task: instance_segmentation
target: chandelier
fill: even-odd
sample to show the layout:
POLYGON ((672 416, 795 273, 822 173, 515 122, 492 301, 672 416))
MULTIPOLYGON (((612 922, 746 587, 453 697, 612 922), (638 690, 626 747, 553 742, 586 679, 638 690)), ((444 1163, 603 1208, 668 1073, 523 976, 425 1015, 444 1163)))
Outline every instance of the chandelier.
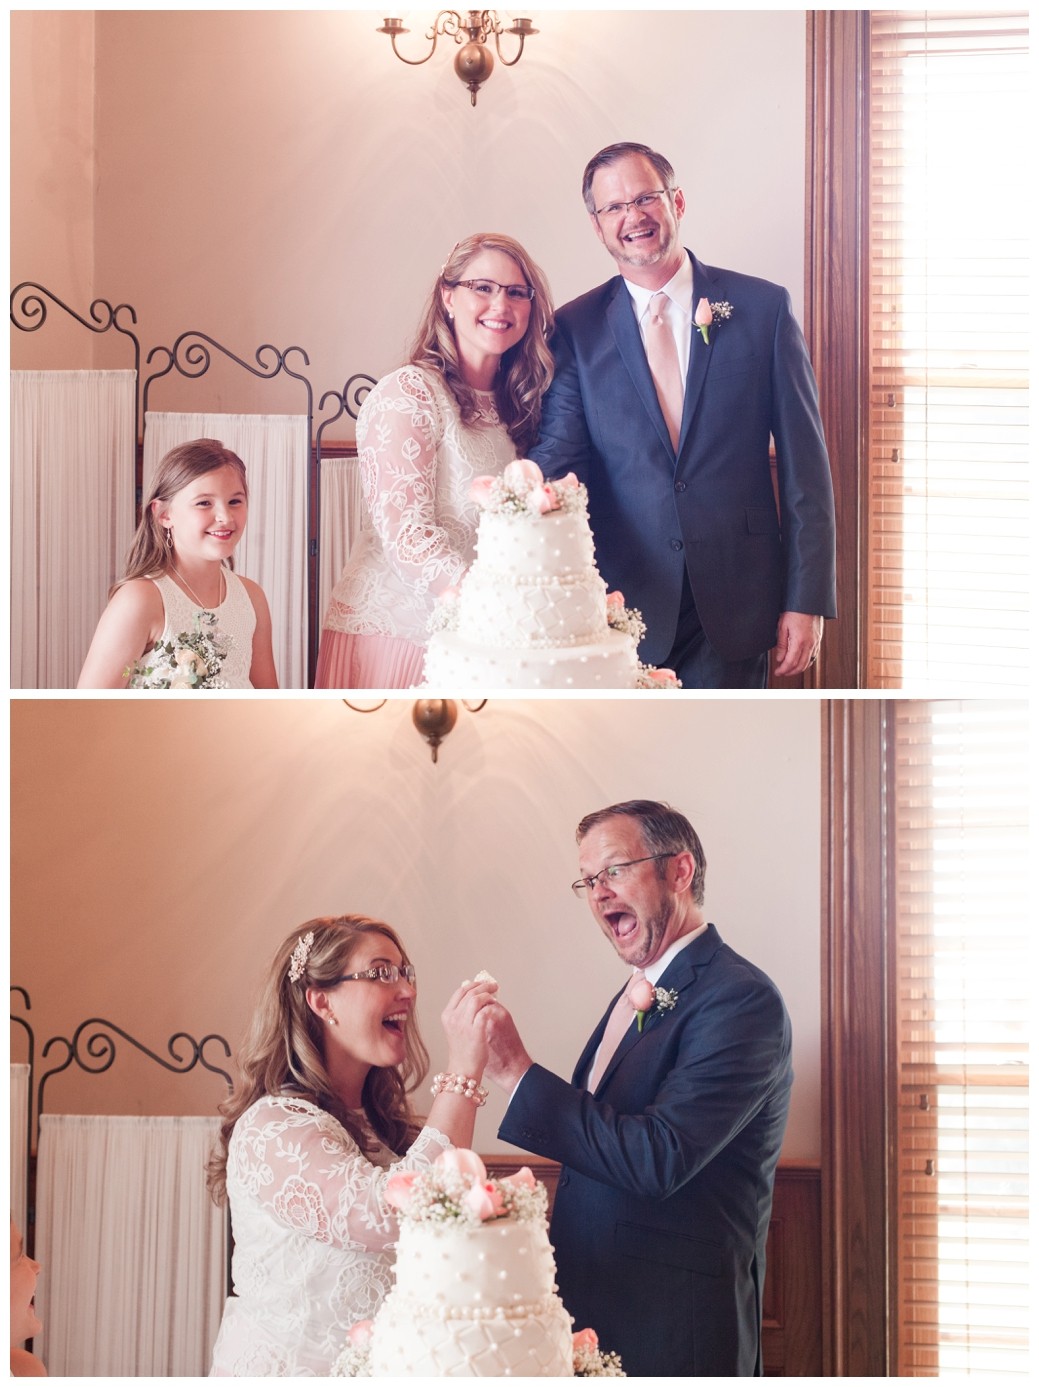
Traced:
MULTIPOLYGON (((412 713, 413 724, 432 749, 432 762, 437 763, 439 746, 455 725, 457 718, 457 704, 455 700, 445 699, 421 699, 414 702, 412 713)), ((365 707, 343 698, 344 703, 354 711, 361 713, 372 713, 385 706, 390 701, 384 698, 365 707)), ((485 699, 473 702, 461 700, 464 707, 474 713, 481 711, 488 701, 485 699)))
POLYGON ((494 10, 469 10, 464 21, 459 11, 441 10, 425 36, 432 43, 425 57, 413 59, 404 56, 397 48, 397 37, 409 32, 400 17, 386 17, 377 32, 389 35, 395 56, 409 65, 422 65, 433 56, 440 36, 451 38, 461 47, 454 60, 455 71, 471 93, 471 104, 475 107, 480 86, 492 74, 494 59, 487 42, 493 35, 495 50, 503 66, 514 66, 522 55, 525 39, 538 32, 528 18, 517 18, 507 30, 494 10), (501 48, 501 36, 504 32, 519 39, 519 46, 513 58, 505 58, 501 48))

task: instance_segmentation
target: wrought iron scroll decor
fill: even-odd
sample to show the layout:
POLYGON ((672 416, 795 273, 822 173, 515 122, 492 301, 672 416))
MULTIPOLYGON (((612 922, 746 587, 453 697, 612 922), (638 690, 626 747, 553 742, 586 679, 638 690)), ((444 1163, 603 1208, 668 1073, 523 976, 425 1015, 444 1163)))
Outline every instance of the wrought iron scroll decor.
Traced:
POLYGON ((206 333, 195 331, 182 332, 170 346, 160 345, 148 351, 144 366, 156 368, 141 379, 141 342, 125 321, 137 324, 137 314, 129 304, 112 305, 107 299, 97 299, 90 305, 89 318, 83 317, 43 286, 29 281, 19 284, 11 293, 11 323, 26 333, 39 330, 47 320, 49 302, 95 334, 114 329, 132 340, 138 388, 135 394, 135 440, 142 439, 142 421, 149 408, 152 386, 174 372, 187 379, 197 379, 208 373, 216 358, 222 357, 258 379, 269 380, 282 374, 300 383, 306 396, 307 436, 314 450, 308 461, 307 496, 308 613, 308 682, 313 685, 320 628, 318 601, 320 514, 320 469, 326 428, 344 415, 355 421, 364 398, 376 380, 363 372, 350 377, 341 391, 329 390, 320 396, 319 411, 334 407, 334 413, 314 428, 314 389, 305 368, 311 366, 307 352, 299 345, 280 349, 268 343, 257 348, 252 363, 206 333))
MULTIPOLYGON (((10 1020, 27 1032, 29 1040, 30 1093, 29 1098, 29 1151, 34 1150, 40 1117, 44 1111, 46 1086, 49 1080, 74 1066, 87 1073, 100 1074, 111 1068, 116 1059, 120 1040, 171 1073, 185 1074, 199 1067, 222 1078, 229 1092, 233 1086, 232 1076, 225 1064, 233 1058, 230 1046, 223 1036, 213 1032, 198 1039, 183 1031, 174 1032, 167 1043, 167 1059, 115 1024, 102 1018, 89 1018, 78 1025, 70 1037, 56 1036, 49 1038, 42 1047, 37 1065, 33 1027, 24 1018, 12 1012, 10 1020), (42 1062, 53 1054, 55 1062, 45 1069, 42 1062), (44 1071, 37 1075, 37 1067, 44 1071)), ((31 1009, 29 995, 23 987, 11 986, 11 994, 19 994, 27 1010, 31 1009)))
MULTIPOLYGON (((119 316, 124 315, 133 325, 137 325, 137 316, 133 307, 124 303, 113 306, 107 299, 97 298, 90 305, 89 318, 85 318, 43 286, 26 280, 12 290, 10 300, 10 316, 12 324, 21 331, 34 332, 43 327, 48 318, 48 301, 93 333, 100 334, 112 330, 125 336, 132 343, 135 376, 138 387, 134 396, 134 443, 141 437, 139 395, 141 348, 138 336, 119 316)), ((135 460, 130 458, 132 480, 135 460)))

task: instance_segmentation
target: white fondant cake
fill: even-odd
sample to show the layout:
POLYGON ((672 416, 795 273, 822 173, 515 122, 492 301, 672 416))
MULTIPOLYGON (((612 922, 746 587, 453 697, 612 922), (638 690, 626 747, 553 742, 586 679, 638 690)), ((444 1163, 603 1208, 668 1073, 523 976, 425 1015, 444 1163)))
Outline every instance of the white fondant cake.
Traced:
POLYGON ((508 1218, 477 1226, 402 1224, 396 1264, 396 1283, 373 1322, 371 1344, 372 1374, 377 1377, 484 1376, 560 1377, 573 1375, 572 1323, 555 1291, 553 1257, 543 1222, 537 1224, 508 1218))
POLYGON ((541 688, 617 689, 675 685, 674 676, 640 668, 635 648, 645 629, 638 613, 625 611, 620 594, 609 595, 597 569, 588 518, 586 489, 572 477, 546 484, 536 464, 526 459, 509 464, 501 479, 478 478, 472 492, 484 508, 477 531, 476 556, 457 593, 448 594, 438 607, 426 656, 425 681, 428 686, 482 689, 541 688))
POLYGON ((333 1371, 334 1376, 410 1377, 527 1377, 624 1376, 617 1354, 600 1352, 594 1330, 572 1334, 570 1317, 557 1294, 554 1259, 546 1228, 547 1191, 526 1168, 505 1179, 489 1179, 481 1158, 469 1150, 446 1150, 429 1171, 398 1173, 387 1181, 385 1201, 398 1211, 400 1226, 394 1285, 373 1320, 356 1325, 333 1371))

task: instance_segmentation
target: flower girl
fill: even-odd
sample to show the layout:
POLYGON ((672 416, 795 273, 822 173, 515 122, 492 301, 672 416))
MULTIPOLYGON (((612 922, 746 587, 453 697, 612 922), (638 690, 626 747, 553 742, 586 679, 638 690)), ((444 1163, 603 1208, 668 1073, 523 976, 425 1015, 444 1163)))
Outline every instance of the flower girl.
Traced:
POLYGON ((237 689, 277 687, 268 604, 260 586, 233 573, 233 552, 244 531, 249 509, 244 463, 216 440, 200 439, 174 447, 161 460, 131 548, 124 577, 114 585, 92 641, 78 683, 78 688, 237 689))

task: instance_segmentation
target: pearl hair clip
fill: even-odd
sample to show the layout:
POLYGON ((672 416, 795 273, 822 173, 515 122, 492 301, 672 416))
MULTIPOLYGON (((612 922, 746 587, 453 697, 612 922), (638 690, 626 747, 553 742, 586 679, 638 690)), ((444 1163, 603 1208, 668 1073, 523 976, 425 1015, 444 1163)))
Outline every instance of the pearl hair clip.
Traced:
POLYGON ((301 936, 294 947, 291 957, 288 973, 289 982, 296 982, 303 976, 314 940, 314 931, 308 931, 305 935, 301 936))

